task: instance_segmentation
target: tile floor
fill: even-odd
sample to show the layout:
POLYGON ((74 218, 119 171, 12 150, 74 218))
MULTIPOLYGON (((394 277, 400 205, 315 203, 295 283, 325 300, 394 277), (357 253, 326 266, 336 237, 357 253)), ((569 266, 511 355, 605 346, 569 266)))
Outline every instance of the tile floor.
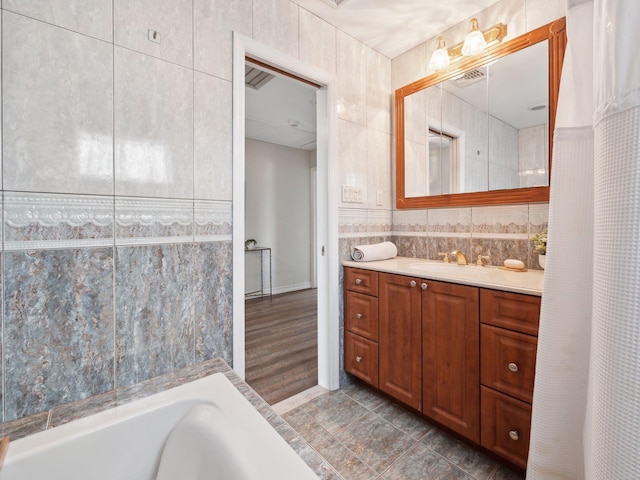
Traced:
POLYGON ((523 480, 524 476, 505 467, 427 422, 403 409, 364 386, 355 384, 333 392, 325 392, 285 412, 281 411, 282 418, 297 431, 304 440, 333 466, 345 480, 402 480, 433 479, 452 480, 456 479, 473 480, 523 480))

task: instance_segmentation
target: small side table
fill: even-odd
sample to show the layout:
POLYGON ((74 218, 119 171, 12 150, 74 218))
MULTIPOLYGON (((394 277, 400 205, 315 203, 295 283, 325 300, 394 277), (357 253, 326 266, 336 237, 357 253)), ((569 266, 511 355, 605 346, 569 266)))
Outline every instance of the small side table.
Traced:
POLYGON ((264 255, 266 251, 268 254, 269 262, 268 266, 269 278, 269 297, 272 298, 272 255, 270 247, 263 247, 257 246, 251 249, 245 249, 245 254, 255 252, 259 253, 260 257, 260 289, 250 292, 245 292, 245 297, 256 296, 264 296, 264 255))

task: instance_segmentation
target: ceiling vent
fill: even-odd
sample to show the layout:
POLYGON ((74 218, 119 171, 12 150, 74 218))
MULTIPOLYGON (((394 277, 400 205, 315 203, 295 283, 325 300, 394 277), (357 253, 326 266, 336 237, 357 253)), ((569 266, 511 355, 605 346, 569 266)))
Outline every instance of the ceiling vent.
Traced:
POLYGON ((245 65, 245 85, 253 89, 258 90, 271 80, 275 76, 273 75, 248 65, 245 65))
POLYGON ((453 79, 453 83, 458 87, 463 88, 468 86, 479 81, 486 79, 487 75, 479 69, 473 69, 458 77, 453 79))

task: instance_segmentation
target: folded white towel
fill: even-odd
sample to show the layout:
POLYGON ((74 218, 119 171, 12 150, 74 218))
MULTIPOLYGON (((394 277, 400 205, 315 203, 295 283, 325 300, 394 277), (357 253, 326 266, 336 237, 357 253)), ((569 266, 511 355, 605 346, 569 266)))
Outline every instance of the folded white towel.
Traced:
POLYGON ((389 259, 396 257, 398 253, 397 248, 392 242, 382 242, 382 243, 367 245, 355 246, 352 255, 353 260, 363 262, 389 259))

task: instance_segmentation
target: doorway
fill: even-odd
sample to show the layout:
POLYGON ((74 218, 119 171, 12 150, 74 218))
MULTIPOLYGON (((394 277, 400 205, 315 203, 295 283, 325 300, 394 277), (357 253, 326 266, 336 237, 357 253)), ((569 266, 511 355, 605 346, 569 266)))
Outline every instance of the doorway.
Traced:
POLYGON ((313 82, 320 86, 317 95, 317 205, 316 212, 317 216, 314 253, 317 257, 317 358, 318 384, 331 390, 339 387, 339 296, 337 279, 339 274, 337 222, 336 155, 336 116, 335 79, 332 75, 234 32, 233 131, 233 357, 233 369, 245 379, 246 360, 245 355, 245 279, 245 178, 245 57, 249 56, 275 68, 313 82))
POLYGON ((245 233, 249 247, 245 252, 245 381, 271 405, 317 385, 317 295, 313 249, 315 234, 315 190, 311 184, 316 162, 316 92, 319 87, 281 73, 248 58, 245 67, 245 233))

